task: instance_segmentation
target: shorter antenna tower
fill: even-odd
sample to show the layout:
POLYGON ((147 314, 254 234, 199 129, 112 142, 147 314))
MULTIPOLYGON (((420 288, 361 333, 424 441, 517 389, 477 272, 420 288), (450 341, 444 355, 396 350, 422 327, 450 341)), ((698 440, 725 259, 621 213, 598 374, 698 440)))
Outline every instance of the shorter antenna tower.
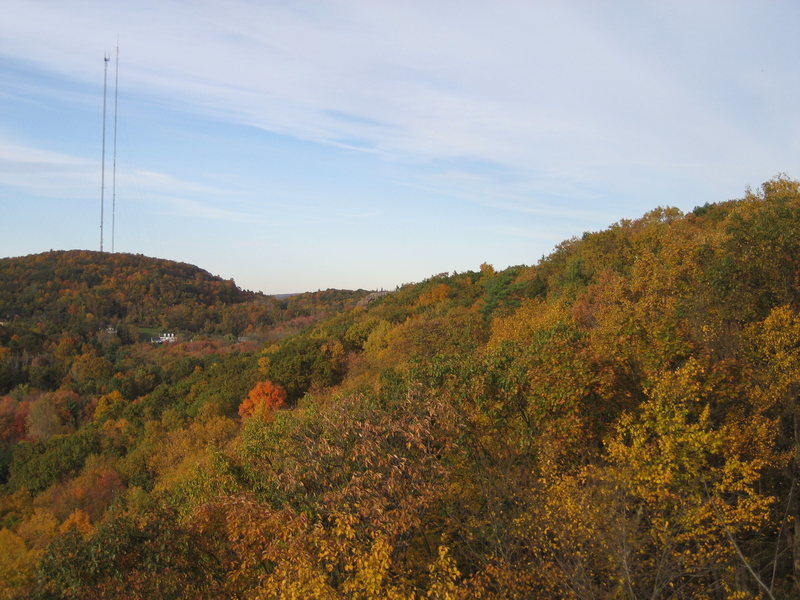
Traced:
POLYGON ((119 46, 117 41, 116 51, 115 72, 114 114, 113 150, 112 188, 112 228, 111 251, 113 254, 115 251, 115 215, 116 193, 116 165, 117 143, 117 117, 118 95, 119 52, 119 46))

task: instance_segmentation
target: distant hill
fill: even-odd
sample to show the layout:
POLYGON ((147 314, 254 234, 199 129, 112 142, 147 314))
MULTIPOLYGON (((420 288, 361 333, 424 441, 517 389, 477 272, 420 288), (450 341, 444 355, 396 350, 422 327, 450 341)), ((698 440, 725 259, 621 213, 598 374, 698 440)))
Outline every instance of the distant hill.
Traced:
POLYGON ((113 254, 82 250, 56 251, 15 258, 0 259, 0 316, 9 319, 15 316, 29 317, 45 313, 63 313, 90 312, 101 319, 123 320, 134 315, 140 320, 157 318, 172 306, 187 302, 204 306, 239 303, 255 299, 259 295, 239 290, 232 280, 225 280, 193 265, 134 254, 117 253, 113 254))
POLYGON ((0 259, 0 394, 20 384, 32 383, 37 388, 48 389, 60 385, 64 368, 55 369, 54 364, 65 365, 88 344, 102 354, 112 347, 145 341, 166 331, 180 334, 178 338, 185 341, 198 334, 253 341, 280 338, 297 333, 320 319, 354 306, 368 291, 329 290, 295 295, 281 300, 262 294, 239 289, 232 280, 226 280, 190 264, 132 254, 72 250, 49 252, 21 257, 0 259), (46 377, 36 377, 37 365, 46 365, 46 377))

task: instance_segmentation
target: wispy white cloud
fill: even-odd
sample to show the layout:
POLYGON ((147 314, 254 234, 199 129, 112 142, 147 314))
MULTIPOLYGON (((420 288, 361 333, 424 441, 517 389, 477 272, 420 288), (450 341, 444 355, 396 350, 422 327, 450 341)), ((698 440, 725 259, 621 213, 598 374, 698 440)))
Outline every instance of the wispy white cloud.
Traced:
POLYGON ((143 188, 159 194, 171 193, 194 194, 208 197, 231 196, 231 191, 191 181, 186 181, 164 173, 139 169, 122 172, 121 177, 121 183, 143 188))
POLYGON ((157 204, 156 214, 172 216, 208 219, 216 221, 228 221, 236 223, 256 224, 258 220, 254 214, 226 209, 190 198, 159 194, 148 197, 148 201, 157 204))
MULTIPOLYGON (((93 199, 99 199, 100 187, 100 165, 97 161, 17 144, 0 138, 0 184, 52 198, 93 199)), ((219 208, 220 200, 235 204, 236 194, 228 190, 184 180, 159 172, 132 169, 121 169, 117 174, 118 187, 136 191, 138 202, 146 202, 154 205, 157 212, 188 217, 245 222, 254 222, 255 215, 250 212, 219 208)), ((107 199, 111 198, 110 167, 107 172, 106 191, 107 199)))
POLYGON ((59 197, 72 198, 86 196, 93 186, 99 191, 100 185, 97 163, 78 157, 17 144, 0 139, 0 184, 17 188, 51 197, 59 197))
MULTIPOLYGON (((541 172, 555 171, 584 184, 643 168, 688 178, 714 177, 747 161, 764 165, 784 162, 786 157, 763 136, 763 126, 797 128, 795 106, 775 100, 775 96, 795 97, 800 85, 786 64, 772 65, 773 48, 762 49, 759 36, 741 36, 746 26, 783 26, 781 11, 797 12, 790 5, 737 11, 644 3, 600 7, 594 3, 372 2, 343 0, 338 2, 254 3, 250 2, 88 3, 80 6, 37 2, 12 3, 3 27, 4 51, 95 82, 97 57, 114 40, 108 31, 120 30, 126 87, 192 111, 293 136, 387 155, 394 160, 415 161, 460 158, 490 162, 528 174, 533 184, 541 172), (727 58, 731 45, 737 46, 736 61, 727 58), (784 94, 773 94, 778 81, 784 94), (749 108, 755 119, 744 118, 749 108)), ((783 40, 783 55, 800 50, 796 35, 783 40)))
POLYGON ((604 224, 608 223, 608 214, 598 207, 592 208, 590 203, 576 201, 570 205, 554 204, 553 198, 571 197, 585 199, 592 194, 586 190, 576 188, 566 183, 560 186, 554 181, 549 184, 542 182, 535 191, 499 182, 493 183, 491 178, 459 172, 446 172, 418 181, 396 182, 404 186, 439 196, 448 196, 509 212, 572 220, 582 223, 604 224))
MULTIPOLYGON (((0 66, 35 73, 18 78, 0 92, 0 102, 17 105, 51 99, 96 112, 105 51, 111 54, 119 32, 122 92, 126 109, 152 122, 184 121, 152 135, 136 160, 126 157, 117 176, 120 187, 153 210, 222 223, 268 223, 270 232, 299 241, 310 256, 328 252, 337 265, 352 265, 330 234, 358 217, 375 221, 375 237, 385 238, 397 221, 412 222, 415 217, 381 198, 420 207, 428 200, 457 207, 463 228, 474 215, 497 215, 497 222, 480 224, 498 249, 510 236, 516 243, 504 256, 518 251, 526 240, 554 241, 545 233, 599 228, 622 217, 635 217, 657 204, 693 205, 735 196, 782 170, 798 177, 800 149, 800 83, 795 64, 800 51, 800 4, 788 0, 771 2, 551 2, 459 0, 393 2, 381 0, 225 0, 56 3, 45 0, 6 0, 0 25, 0 66), (214 135, 259 130, 259 149, 272 156, 287 146, 292 157, 269 170, 245 151, 224 157, 236 144, 227 140, 216 154, 214 135), (187 141, 171 146, 170 134, 185 134, 187 126, 199 132, 198 153, 186 158, 187 141), (324 177, 302 161, 316 153, 316 161, 336 160, 324 177), (377 171, 362 174, 369 184, 357 185, 363 164, 377 171)), ((99 191, 99 160, 82 158, 65 140, 50 140, 33 125, 27 138, 22 127, 5 125, 0 114, 0 183, 53 197, 95 198, 99 191)), ((453 232, 446 232, 454 254, 470 251, 453 232)), ((533 260, 546 249, 530 246, 533 260)), ((420 261, 432 254, 419 244, 420 261)), ((355 228, 341 234, 343 238, 359 236, 355 228)), ((410 259, 407 248, 390 252, 410 259)), ((288 269, 304 269, 283 257, 288 269)))

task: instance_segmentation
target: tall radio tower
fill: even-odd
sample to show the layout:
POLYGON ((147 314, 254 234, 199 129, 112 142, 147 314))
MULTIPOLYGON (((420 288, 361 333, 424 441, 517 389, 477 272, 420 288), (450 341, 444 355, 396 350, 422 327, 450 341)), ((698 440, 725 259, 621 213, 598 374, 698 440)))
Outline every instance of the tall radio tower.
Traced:
POLYGON ((102 146, 101 171, 101 182, 100 239, 100 252, 103 252, 103 235, 104 213, 104 192, 105 186, 104 182, 105 170, 105 152, 106 130, 106 107, 107 85, 107 74, 109 58, 107 55, 104 55, 104 81, 103 104, 102 146))

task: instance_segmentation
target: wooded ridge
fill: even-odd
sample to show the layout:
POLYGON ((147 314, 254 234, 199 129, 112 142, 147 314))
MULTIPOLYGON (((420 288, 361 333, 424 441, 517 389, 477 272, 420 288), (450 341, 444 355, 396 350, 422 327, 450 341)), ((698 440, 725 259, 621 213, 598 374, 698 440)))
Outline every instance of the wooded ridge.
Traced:
POLYGON ((333 290, 278 299, 247 291, 190 265, 132 255, 73 251, 0 259, 0 598, 79 599, 139 598, 498 599, 560 598, 743 599, 800 597, 800 182, 777 176, 741 199, 701 206, 688 213, 667 207, 564 242, 535 265, 441 274, 386 294, 333 290), (177 343, 153 345, 150 332, 179 333, 177 343))

